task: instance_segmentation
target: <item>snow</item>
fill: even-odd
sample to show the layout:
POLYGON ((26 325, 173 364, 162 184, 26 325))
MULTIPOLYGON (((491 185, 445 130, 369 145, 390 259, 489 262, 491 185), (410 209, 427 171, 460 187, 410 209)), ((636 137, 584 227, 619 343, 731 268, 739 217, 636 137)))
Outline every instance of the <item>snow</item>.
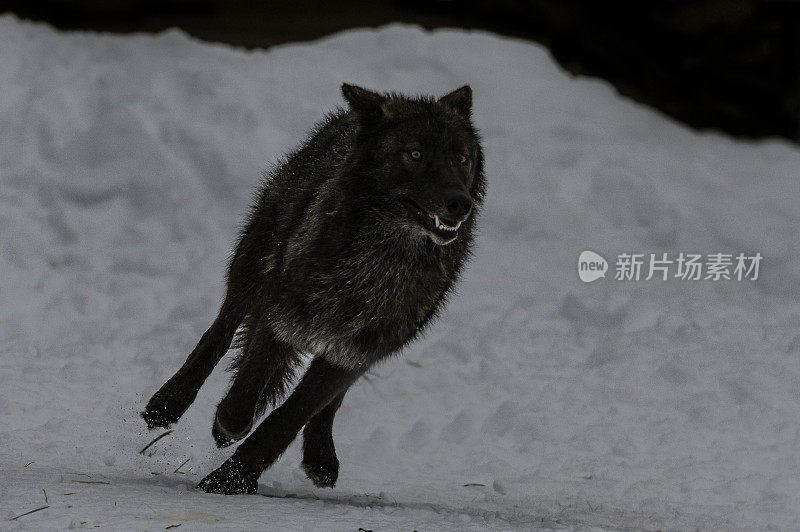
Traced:
POLYGON ((0 410, 0 528, 203 528, 312 530, 511 529, 623 530, 638 529, 800 529, 800 222, 799 147, 780 141, 739 142, 718 133, 698 133, 617 95, 606 82, 567 76, 540 46, 484 33, 449 30, 430 32, 403 25, 346 32, 315 42, 252 52, 198 42, 175 30, 151 37, 66 33, 0 16, 0 410), (489 191, 474 259, 442 319, 402 355, 377 367, 350 391, 333 427, 342 471, 335 490, 316 489, 302 474, 297 441, 261 478, 260 495, 227 497, 196 492, 192 487, 232 452, 215 448, 210 433, 213 410, 229 382, 222 361, 174 432, 139 454, 155 436, 138 416, 147 399, 177 368, 213 319, 223 293, 225 262, 260 172, 297 143, 324 112, 342 103, 338 87, 345 81, 381 90, 441 94, 469 82, 475 93, 475 120, 485 139, 489 191), (611 259, 619 253, 762 253, 758 281, 614 281, 612 275, 587 285, 577 277, 577 257, 587 249, 611 259))

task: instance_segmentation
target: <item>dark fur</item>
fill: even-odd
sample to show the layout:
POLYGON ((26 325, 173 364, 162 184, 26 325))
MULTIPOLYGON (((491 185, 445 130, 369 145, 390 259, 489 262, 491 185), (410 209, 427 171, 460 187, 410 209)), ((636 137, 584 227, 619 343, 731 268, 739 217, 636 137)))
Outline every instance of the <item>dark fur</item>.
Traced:
POLYGON ((466 86, 438 100, 379 94, 346 84, 341 88, 350 108, 330 114, 316 128, 307 142, 274 170, 259 193, 230 262, 226 296, 218 316, 179 371, 153 396, 142 415, 151 428, 176 422, 193 401, 202 383, 227 351, 238 328, 239 355, 232 367, 236 374, 230 390, 218 408, 212 432, 220 447, 247 436, 255 419, 284 396, 304 351, 316 356, 292 394, 262 422, 223 465, 199 484, 206 491, 224 493, 255 492, 259 475, 273 463, 305 425, 303 468, 317 486, 334 486, 339 470, 332 437, 333 418, 349 386, 377 361, 396 352, 417 336, 438 312, 469 255, 477 209, 484 196, 483 157, 478 136, 471 122, 471 90, 466 86), (433 216, 451 226, 462 220, 457 232, 435 227, 433 216))

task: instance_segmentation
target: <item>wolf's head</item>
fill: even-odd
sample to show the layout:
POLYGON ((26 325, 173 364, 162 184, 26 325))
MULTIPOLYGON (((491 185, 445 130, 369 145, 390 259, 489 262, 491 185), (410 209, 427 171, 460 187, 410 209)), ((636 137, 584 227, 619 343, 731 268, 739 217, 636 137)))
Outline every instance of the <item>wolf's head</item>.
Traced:
POLYGON ((368 196, 369 208, 387 221, 396 223, 396 228, 428 237, 439 245, 449 244, 458 238, 463 224, 472 225, 471 215, 482 200, 484 191, 482 152, 478 135, 471 122, 472 92, 468 85, 437 99, 423 97, 412 98, 395 94, 381 94, 344 83, 342 92, 359 125, 359 135, 352 161, 361 189, 368 196))

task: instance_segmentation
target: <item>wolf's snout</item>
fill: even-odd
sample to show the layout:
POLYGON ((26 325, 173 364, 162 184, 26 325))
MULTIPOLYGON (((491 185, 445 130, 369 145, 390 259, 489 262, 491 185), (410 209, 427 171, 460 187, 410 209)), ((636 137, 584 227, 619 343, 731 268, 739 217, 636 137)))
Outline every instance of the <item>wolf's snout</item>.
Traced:
POLYGON ((445 206, 448 217, 451 217, 456 220, 462 220, 467 218, 471 211, 473 206, 473 201, 466 193, 459 192, 449 194, 445 198, 445 206))

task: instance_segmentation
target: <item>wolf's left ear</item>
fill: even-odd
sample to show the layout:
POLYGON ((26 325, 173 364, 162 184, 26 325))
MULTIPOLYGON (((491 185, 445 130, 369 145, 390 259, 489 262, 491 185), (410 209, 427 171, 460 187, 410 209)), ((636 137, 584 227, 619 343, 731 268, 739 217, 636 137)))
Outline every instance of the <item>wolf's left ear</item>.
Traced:
POLYGON ((364 117, 375 117, 380 116, 383 112, 382 107, 386 100, 386 98, 380 94, 357 86, 344 83, 341 88, 344 99, 348 102, 351 109, 364 117))
POLYGON ((438 103, 451 110, 457 114, 465 118, 470 118, 472 105, 472 91, 470 85, 466 85, 442 97, 438 101, 438 103))

